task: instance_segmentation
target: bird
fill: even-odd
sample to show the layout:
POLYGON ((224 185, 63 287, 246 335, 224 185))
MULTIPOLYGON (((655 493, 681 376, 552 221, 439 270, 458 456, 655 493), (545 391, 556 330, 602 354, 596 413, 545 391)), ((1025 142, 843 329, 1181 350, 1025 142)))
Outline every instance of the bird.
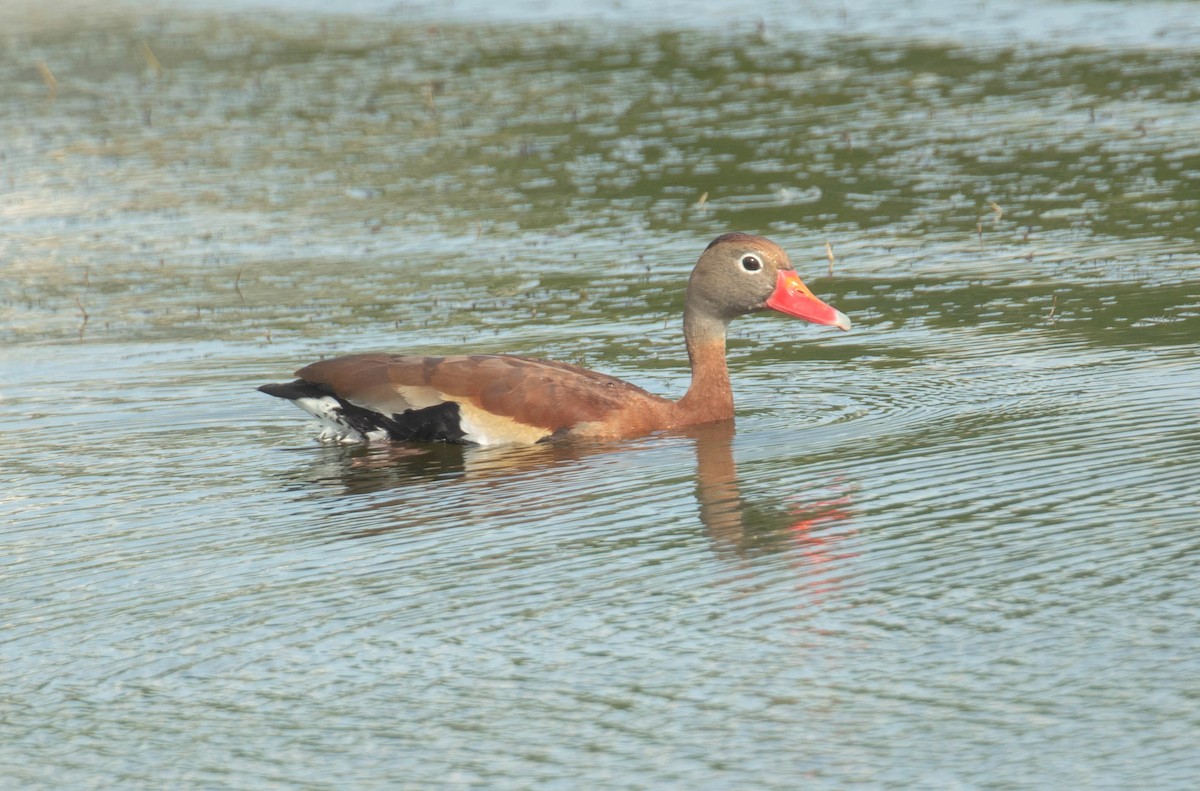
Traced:
POLYGON ((734 231, 717 236, 703 251, 689 278, 684 300, 683 333, 692 373, 689 389, 678 401, 656 395, 624 380, 566 363, 508 354, 463 354, 424 356, 382 353, 360 353, 320 360, 297 370, 294 382, 261 385, 257 390, 290 401, 321 421, 320 441, 352 444, 385 441, 410 443, 443 442, 480 446, 523 445, 562 439, 617 440, 734 418, 734 404, 726 360, 726 333, 731 320, 742 315, 771 310, 815 324, 851 330, 849 317, 817 298, 802 281, 781 246, 758 235, 734 231))

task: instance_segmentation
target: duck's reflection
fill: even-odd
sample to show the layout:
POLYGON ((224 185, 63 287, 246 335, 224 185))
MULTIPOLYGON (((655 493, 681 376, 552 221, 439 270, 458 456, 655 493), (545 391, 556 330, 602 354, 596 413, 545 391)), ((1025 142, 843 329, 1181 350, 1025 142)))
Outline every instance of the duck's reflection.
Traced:
MULTIPOLYGON (((356 537, 377 535, 428 522, 429 496, 441 497, 448 509, 469 500, 469 509, 490 519, 519 518, 536 519, 529 506, 529 491, 514 499, 512 487, 529 480, 539 494, 578 490, 581 484, 590 486, 606 473, 597 462, 600 457, 622 466, 629 461, 637 471, 645 457, 631 461, 630 451, 651 449, 670 438, 683 439, 695 450, 695 488, 698 516, 717 553, 742 558, 785 551, 806 564, 829 567, 850 556, 843 544, 852 535, 852 488, 837 479, 811 488, 817 493, 806 499, 803 492, 771 500, 758 496, 750 500, 743 496, 735 462, 733 421, 728 421, 695 427, 635 443, 550 443, 521 447, 478 448, 449 445, 394 445, 348 448, 322 448, 319 460, 303 474, 306 488, 316 485, 332 487, 342 496, 383 495, 364 498, 363 507, 386 519, 371 518, 349 535, 356 537), (440 482, 470 484, 471 494, 465 498, 444 487, 432 489, 420 486, 440 482), (415 498, 426 504, 425 518, 412 514, 415 498)), ((628 485, 612 487, 621 496, 628 496, 628 485)))
POLYGON ((838 479, 813 488, 821 494, 806 500, 804 493, 792 494, 780 501, 749 501, 742 496, 733 451, 734 427, 732 421, 696 427, 688 430, 687 435, 694 438, 697 461, 696 494, 700 517, 717 550, 743 556, 761 553, 797 549, 814 562, 828 562, 845 556, 837 546, 851 533, 836 530, 843 522, 848 527, 852 511, 851 488, 838 479))

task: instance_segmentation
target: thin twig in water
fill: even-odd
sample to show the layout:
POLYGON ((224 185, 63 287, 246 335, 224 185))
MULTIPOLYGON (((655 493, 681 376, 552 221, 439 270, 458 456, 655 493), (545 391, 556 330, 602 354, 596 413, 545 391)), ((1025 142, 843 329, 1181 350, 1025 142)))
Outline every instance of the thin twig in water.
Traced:
POLYGON ((148 67, 154 72, 156 77, 161 77, 164 71, 163 67, 147 42, 144 39, 140 44, 141 53, 146 62, 148 67))
POLYGON ((79 297, 76 294, 75 298, 75 302, 82 315, 82 320, 78 332, 79 339, 82 340, 84 332, 90 318, 79 297))
POLYGON ((246 302, 245 298, 240 289, 240 282, 243 273, 244 267, 240 268, 235 278, 234 287, 242 303, 246 302))
POLYGON ((48 90, 48 99, 52 101, 57 98, 58 88, 58 81, 44 60, 38 60, 36 67, 48 90))
POLYGON ((835 257, 830 243, 827 239, 825 243, 825 249, 829 265, 828 272, 830 277, 833 277, 834 273, 833 266, 834 268, 835 257))
POLYGON ((1052 301, 1052 305, 1049 311, 1047 318, 1052 324, 1055 323, 1054 315, 1056 310, 1057 302, 1057 295, 1053 295, 1052 301))
POLYGON ((703 209, 707 201, 709 193, 706 191, 701 194, 701 195, 698 201, 698 208, 703 209))
POLYGON ((994 221, 999 222, 1003 215, 1003 209, 995 202, 990 202, 990 207, 995 214, 994 221))

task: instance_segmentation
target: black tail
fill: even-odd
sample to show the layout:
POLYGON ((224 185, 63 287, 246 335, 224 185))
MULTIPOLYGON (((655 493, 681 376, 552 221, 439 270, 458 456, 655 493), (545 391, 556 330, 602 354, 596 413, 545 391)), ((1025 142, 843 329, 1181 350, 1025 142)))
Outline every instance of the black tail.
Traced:
POLYGON ((332 395, 331 391, 313 383, 298 379, 292 382, 267 384, 257 387, 258 391, 277 397, 292 400, 303 398, 319 398, 332 395))

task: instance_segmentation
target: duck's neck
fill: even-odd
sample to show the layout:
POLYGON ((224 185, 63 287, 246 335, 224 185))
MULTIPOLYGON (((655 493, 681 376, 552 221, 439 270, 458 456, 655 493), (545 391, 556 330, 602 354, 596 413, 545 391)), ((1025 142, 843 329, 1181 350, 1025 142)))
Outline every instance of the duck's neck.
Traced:
POLYGON ((726 322, 722 319, 689 309, 684 314, 684 335, 692 371, 692 380, 688 391, 676 404, 679 426, 728 419, 734 416, 734 405, 726 361, 726 322))

